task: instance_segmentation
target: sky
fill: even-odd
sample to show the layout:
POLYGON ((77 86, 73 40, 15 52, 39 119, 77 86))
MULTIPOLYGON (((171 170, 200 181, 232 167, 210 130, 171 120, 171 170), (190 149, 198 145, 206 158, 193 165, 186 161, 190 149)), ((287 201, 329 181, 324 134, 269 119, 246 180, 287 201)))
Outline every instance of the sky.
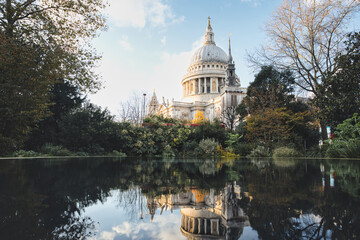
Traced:
POLYGON ((254 73, 246 59, 247 52, 251 52, 261 45, 265 36, 263 29, 265 23, 270 17, 272 12, 281 4, 282 0, 145 0, 109 0, 110 5, 106 10, 108 29, 93 41, 93 46, 102 56, 101 64, 97 70, 102 78, 103 88, 96 93, 88 96, 91 102, 104 108, 108 108, 113 115, 117 115, 120 108, 120 103, 126 101, 135 94, 141 95, 145 92, 150 99, 154 89, 158 98, 181 100, 181 79, 186 73, 192 55, 196 49, 202 46, 209 15, 211 19, 211 23, 215 36, 216 45, 220 47, 226 52, 228 48, 228 37, 231 33, 232 54, 236 65, 236 73, 240 78, 242 87, 247 87, 254 77, 254 73))
POLYGON ((210 16, 216 44, 226 52, 228 48, 228 37, 230 32, 232 53, 236 66, 236 74, 240 77, 241 87, 247 87, 254 78, 255 73, 247 60, 247 53, 255 51, 265 42, 264 26, 271 15, 281 4, 283 0, 130 0, 108 0, 110 5, 106 10, 108 30, 101 33, 100 37, 94 40, 93 45, 102 56, 102 62, 97 71, 102 76, 103 88, 95 94, 89 95, 90 101, 104 108, 108 108, 113 115, 117 115, 120 108, 120 103, 126 101, 135 94, 141 95, 146 92, 149 99, 155 90, 159 101, 163 98, 171 100, 181 100, 181 79, 186 73, 192 55, 196 49, 202 46, 209 16, 210 16))

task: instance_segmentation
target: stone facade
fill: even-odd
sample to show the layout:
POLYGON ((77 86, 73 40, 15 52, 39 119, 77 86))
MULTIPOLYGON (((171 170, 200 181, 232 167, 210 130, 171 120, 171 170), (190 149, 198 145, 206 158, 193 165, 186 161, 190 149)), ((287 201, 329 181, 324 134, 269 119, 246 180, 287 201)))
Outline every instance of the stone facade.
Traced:
POLYGON ((181 82, 183 95, 181 101, 170 101, 159 103, 154 92, 148 108, 150 115, 162 115, 183 120, 190 120, 194 119, 196 112, 201 110, 204 114, 205 118, 211 121, 216 118, 221 120, 223 112, 225 108, 238 105, 246 95, 246 88, 242 88, 240 84, 240 80, 235 73, 235 64, 231 55, 230 38, 229 41, 229 51, 227 55, 221 48, 216 46, 214 39, 214 34, 209 20, 205 35, 204 45, 195 52, 191 60, 191 63, 181 82))

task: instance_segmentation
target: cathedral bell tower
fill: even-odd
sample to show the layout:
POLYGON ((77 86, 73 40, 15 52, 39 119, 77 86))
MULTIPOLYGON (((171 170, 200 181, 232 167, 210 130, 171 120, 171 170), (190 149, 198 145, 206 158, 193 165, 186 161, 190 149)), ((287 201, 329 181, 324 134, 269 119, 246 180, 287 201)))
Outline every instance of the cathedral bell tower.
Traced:
POLYGON ((221 103, 223 111, 227 108, 232 107, 236 107, 241 101, 242 89, 241 91, 240 85, 240 81, 237 80, 235 72, 235 61, 234 63, 231 52, 230 36, 229 38, 229 42, 228 57, 226 71, 225 87, 222 90, 221 99, 221 103))

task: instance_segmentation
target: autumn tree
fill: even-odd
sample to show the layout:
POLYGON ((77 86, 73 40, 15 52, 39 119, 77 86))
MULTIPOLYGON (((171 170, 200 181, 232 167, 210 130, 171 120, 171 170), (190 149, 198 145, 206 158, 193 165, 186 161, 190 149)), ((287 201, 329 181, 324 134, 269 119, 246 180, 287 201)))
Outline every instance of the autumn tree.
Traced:
POLYGON ((200 124, 205 122, 206 120, 204 116, 204 112, 202 111, 197 110, 195 114, 195 116, 193 120, 192 119, 192 123, 196 124, 200 124))
MULTIPOLYGON (((295 131, 298 128, 305 128, 308 123, 308 112, 303 112, 295 113, 285 108, 268 108, 263 112, 259 112, 250 116, 247 120, 246 131, 246 137, 249 141, 253 142, 257 142, 271 148, 279 144, 298 144, 296 141, 296 135, 300 134, 295 131)), ((302 141, 299 142, 302 144, 302 141)))
POLYGON ((83 91, 95 91, 100 87, 99 78, 94 69, 100 58, 88 43, 98 34, 98 30, 105 29, 105 22, 102 12, 105 6, 103 0, 86 0, 82 1, 70 0, 1 0, 0 5, 0 103, 0 111, 1 115, 0 122, 0 142, 2 153, 19 147, 36 123, 47 115, 49 103, 49 91, 58 79, 64 79, 73 85, 77 86, 83 91))
MULTIPOLYGON (((266 62, 281 69, 289 69, 295 73, 296 84, 303 90, 311 93, 315 97, 319 97, 324 77, 334 74, 339 70, 339 66, 335 59, 339 53, 343 53, 345 48, 343 43, 346 36, 345 32, 347 24, 355 12, 359 11, 360 5, 360 1, 356 0, 325 0, 321 1, 313 0, 285 0, 283 3, 273 15, 266 26, 266 31, 269 38, 269 44, 265 47, 254 57, 252 57, 252 61, 257 64, 266 62)), ((319 118, 322 129, 323 139, 327 139, 326 130, 326 118, 320 113, 319 118)))

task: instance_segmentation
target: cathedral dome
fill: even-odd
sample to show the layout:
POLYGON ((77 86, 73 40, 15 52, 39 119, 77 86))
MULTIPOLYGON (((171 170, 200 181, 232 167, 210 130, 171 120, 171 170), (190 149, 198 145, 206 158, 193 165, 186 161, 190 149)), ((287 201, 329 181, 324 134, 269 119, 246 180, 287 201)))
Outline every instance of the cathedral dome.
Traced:
POLYGON ((191 65, 206 62, 212 62, 227 63, 227 54, 219 47, 218 47, 214 44, 206 44, 197 50, 194 54, 191 59, 191 65))

